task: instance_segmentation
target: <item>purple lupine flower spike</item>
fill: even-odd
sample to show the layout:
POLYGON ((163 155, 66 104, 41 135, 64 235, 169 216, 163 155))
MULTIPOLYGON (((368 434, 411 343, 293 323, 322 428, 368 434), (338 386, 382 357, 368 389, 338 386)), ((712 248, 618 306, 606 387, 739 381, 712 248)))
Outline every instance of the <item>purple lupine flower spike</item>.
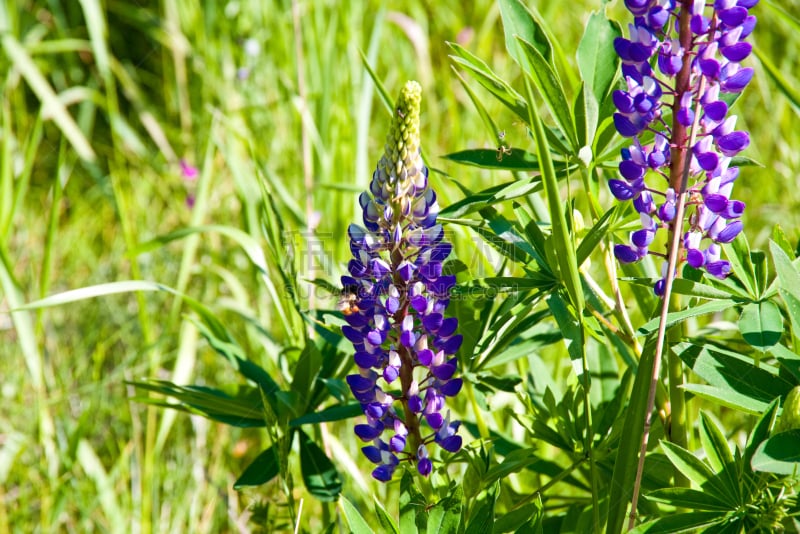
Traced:
POLYGON ((383 155, 373 175, 369 189, 359 197, 365 229, 353 224, 348 231, 353 258, 348 265, 349 275, 341 277, 344 288, 355 296, 355 303, 345 313, 346 325, 342 327, 343 334, 355 347, 354 359, 360 372, 347 376, 347 382, 355 398, 361 403, 367 422, 355 426, 356 436, 371 444, 362 448, 364 455, 377 466, 371 475, 379 481, 390 481, 400 461, 411 461, 422 476, 429 476, 434 466, 428 452, 435 443, 448 452, 458 452, 463 441, 457 433, 459 422, 449 422, 449 412, 444 416, 445 398, 457 395, 463 380, 454 377, 458 362, 454 356, 461 344, 462 337, 456 333, 457 319, 443 317, 456 277, 442 273, 442 264, 453 248, 443 240, 442 226, 436 222, 439 209, 435 194, 428 185, 428 170, 422 161, 419 141, 420 85, 409 81, 401 91, 383 155))
MULTIPOLYGON (((753 46, 743 40, 753 31, 756 20, 748 11, 759 0, 625 0, 625 5, 635 17, 628 38, 616 38, 614 46, 622 61, 622 72, 628 88, 613 93, 615 127, 622 136, 632 138, 634 144, 623 150, 619 169, 621 177, 609 181, 610 192, 620 201, 631 200, 641 216, 643 229, 630 234, 630 245, 621 244, 614 247, 615 256, 622 263, 636 262, 646 256, 658 230, 662 228, 683 232, 683 221, 676 221, 676 195, 688 192, 689 228, 683 235, 681 260, 718 278, 730 275, 730 263, 719 258, 720 244, 729 243, 741 232, 745 203, 730 198, 733 183, 740 173, 737 167, 731 167, 732 158, 750 145, 749 133, 736 129, 736 116, 727 116, 728 107, 719 94, 741 92, 753 76, 753 68, 741 68, 740 62, 750 55, 753 46), (655 142, 649 146, 641 145, 645 130, 655 133, 655 142), (683 183, 686 151, 690 154, 687 184, 683 183), (672 124, 668 127, 662 116, 671 108, 672 124), (659 176, 668 178, 668 183, 660 185, 654 183, 659 176), (654 55, 658 73, 652 69, 654 55)), ((663 294, 665 272, 655 286, 656 295, 663 294)))

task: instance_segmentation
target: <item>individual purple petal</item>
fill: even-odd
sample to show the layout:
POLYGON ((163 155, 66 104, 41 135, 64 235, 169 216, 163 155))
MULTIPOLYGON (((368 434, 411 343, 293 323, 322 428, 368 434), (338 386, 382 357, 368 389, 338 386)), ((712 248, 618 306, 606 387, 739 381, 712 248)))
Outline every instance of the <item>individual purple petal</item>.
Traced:
POLYGON ((453 453, 458 452, 461 448, 462 444, 462 440, 461 436, 455 435, 447 437, 438 442, 441 447, 449 452, 453 453))
POLYGON ((641 258, 636 250, 627 245, 615 245, 614 250, 614 254, 617 259, 622 263, 632 263, 640 260, 641 258))
POLYGON ((405 436, 401 435, 396 435, 390 438, 389 444, 390 448, 393 452, 401 452, 405 447, 407 441, 405 436))
POLYGON ((382 433, 384 428, 382 423, 380 421, 376 422, 376 426, 372 426, 367 424, 361 424, 355 425, 354 430, 357 436, 364 441, 371 441, 376 438, 382 433))
POLYGON ((615 198, 619 200, 624 201, 632 199, 638 192, 633 189, 629 184, 621 180, 610 179, 608 183, 611 191, 615 198))
POLYGON ((409 397, 408 402, 409 409, 414 413, 418 413, 422 411, 423 407, 423 403, 421 398, 417 395, 413 395, 409 397))
POLYGON ((644 248, 650 245, 653 240, 655 233, 651 230, 647 229, 644 229, 633 232, 631 236, 631 242, 636 246, 640 248, 644 248))
POLYGON ((442 365, 436 366, 432 369, 432 373, 437 379, 445 381, 450 379, 454 374, 456 370, 456 366, 449 364, 444 364, 442 365))
POLYGON ((735 220, 727 225, 722 231, 720 231, 715 240, 719 243, 731 243, 742 230, 743 226, 741 220, 735 220))
POLYGON ((724 24, 730 27, 742 25, 748 15, 748 9, 738 6, 733 8, 718 10, 717 15, 724 24))
POLYGON ((624 137, 632 137, 638 134, 641 130, 641 128, 636 127, 630 119, 623 115, 619 113, 615 113, 613 117, 614 122, 616 130, 624 137))
POLYGON ((715 213, 719 213, 723 212, 726 208, 728 203, 728 199, 725 195, 719 194, 710 194, 705 197, 704 202, 706 206, 710 210, 715 213))
POLYGON ((722 121, 727 113, 728 109, 727 104, 723 101, 719 100, 708 104, 703 107, 706 117, 716 122, 722 121))
POLYGON ((445 340, 437 342, 437 346, 446 354, 455 354, 460 347, 463 341, 463 336, 459 334, 451 337, 445 340))
POLYGON ((432 429, 436 430, 440 429, 444 422, 443 416, 438 412, 431 413, 425 414, 425 418, 427 422, 432 429))
POLYGON ((454 317, 450 317, 443 320, 437 332, 438 335, 444 337, 448 337, 452 335, 455 331, 458 325, 458 320, 454 317))
POLYGON ((730 263, 725 260, 720 260, 715 262, 707 263, 705 266, 707 272, 713 276, 717 278, 722 279, 726 278, 730 273, 730 263))
POLYGON ((705 255, 700 250, 696 249, 687 249, 687 263, 693 267, 698 268, 702 267, 705 262, 705 255))
POLYGON ((418 461, 417 466, 418 472, 423 476, 427 477, 431 473, 432 469, 432 464, 430 458, 423 458, 418 461))
POLYGON ((724 212, 723 211, 722 216, 726 219, 731 219, 740 217, 744 213, 745 207, 745 203, 741 201, 737 200, 732 200, 734 201, 729 201, 724 212))
POLYGON ((440 391, 444 396, 448 397, 452 397, 458 394, 462 387, 464 381, 460 378, 452 379, 445 383, 440 387, 440 391))
POLYGON ((730 46, 724 47, 720 49, 721 54, 727 59, 734 62, 740 62, 748 57, 752 50, 752 45, 747 42, 740 42, 730 46))
POLYGON ((352 391, 357 392, 362 392, 370 390, 375 387, 375 380, 362 376, 358 374, 353 374, 346 377, 346 381, 350 387, 352 391))
POLYGON ((737 154, 742 150, 749 146, 750 141, 748 133, 743 131, 735 131, 717 139, 717 145, 721 152, 726 156, 731 157, 737 154))
POLYGON ((372 471, 372 476, 377 480, 383 482, 387 482, 391 480, 395 469, 395 465, 381 465, 372 471))
POLYGON ((371 445, 360 448, 362 452, 367 459, 376 464, 382 463, 382 454, 381 450, 377 447, 371 445))
POLYGON ((734 93, 741 92, 750 81, 754 74, 754 70, 749 67, 740 70, 720 83, 721 90, 725 92, 734 93))

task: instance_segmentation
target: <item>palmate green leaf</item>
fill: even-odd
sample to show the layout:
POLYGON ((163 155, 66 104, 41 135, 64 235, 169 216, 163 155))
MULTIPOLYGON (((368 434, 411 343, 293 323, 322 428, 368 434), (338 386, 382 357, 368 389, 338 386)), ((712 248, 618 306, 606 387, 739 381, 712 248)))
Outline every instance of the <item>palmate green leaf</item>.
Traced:
MULTIPOLYGON (((720 312, 730 308, 736 303, 731 300, 720 300, 706 303, 676 312, 672 312, 667 315, 666 327, 668 328, 686 319, 710 313, 720 312)), ((657 317, 647 322, 637 330, 637 335, 644 336, 654 333, 658 328, 659 318, 657 317)))
POLYGON ((486 63, 456 43, 448 42, 447 44, 458 55, 450 56, 452 61, 469 72, 479 83, 518 116, 522 118, 527 117, 527 104, 522 96, 500 77, 492 71, 486 63))
POLYGON ((709 416, 706 412, 701 412, 700 431, 700 436, 702 445, 710 465, 715 472, 720 473, 735 462, 728 444, 719 428, 709 416))
POLYGON ((401 534, 394 518, 388 513, 383 505, 377 497, 378 496, 373 495, 375 510, 377 518, 383 532, 390 532, 393 534, 401 534))
POLYGON ((291 427, 298 427, 305 424, 316 424, 324 422, 330 422, 353 418, 358 416, 363 413, 360 403, 352 403, 344 405, 335 405, 322 410, 318 412, 309 413, 291 420, 288 425, 291 427))
POLYGON ((674 279, 672 289, 674 293, 682 295, 707 299, 730 299, 735 296, 728 292, 700 282, 681 277, 674 279))
POLYGON ((585 154, 585 149, 592 149, 592 142, 596 134, 597 125, 599 120, 599 110, 598 105, 593 96, 588 93, 585 83, 582 83, 573 106, 573 114, 578 144, 584 149, 578 153, 583 164, 588 167, 594 159, 594 155, 590 152, 585 154))
POLYGON ((321 448, 303 431, 299 431, 300 437, 300 456, 302 476, 307 490, 319 500, 329 502, 335 501, 340 495, 342 488, 342 482, 338 472, 334 465, 321 448))
POLYGON ((739 331, 746 342, 760 351, 764 351, 778 343, 783 333, 783 318, 777 305, 771 300, 745 304, 738 323, 739 331))
POLYGON ((547 305, 557 324, 562 333, 563 337, 572 365, 573 371, 576 375, 581 383, 585 385, 589 381, 589 377, 583 374, 589 370, 583 368, 584 352, 585 348, 583 326, 575 317, 568 307, 564 299, 560 296, 558 292, 552 292, 547 299, 547 305))
POLYGON ((485 106, 466 81, 457 70, 454 65, 451 65, 451 69, 458 80, 469 97, 485 126, 489 135, 498 140, 500 144, 505 133, 498 127, 493 117, 487 110, 485 106))
POLYGON ((744 464, 747 469, 751 469, 751 462, 758 446, 768 437, 774 426, 777 416, 779 403, 779 399, 777 398, 771 402, 767 408, 759 418, 749 436, 745 446, 744 459, 744 464))
POLYGON ((410 533, 425 532, 428 519, 428 515, 426 511, 427 502, 414 483, 414 477, 409 470, 404 470, 401 480, 401 485, 399 505, 400 515, 399 529, 403 534, 410 533))
POLYGON ((719 524, 726 518, 718 512, 693 512, 691 513, 672 514, 643 524, 628 532, 628 534, 673 534, 694 532, 698 532, 700 528, 706 528, 719 524))
POLYGON ((478 499, 479 506, 474 509, 466 526, 465 534, 483 534, 492 531, 495 515, 495 507, 500 485, 499 479, 485 489, 485 493, 482 497, 478 499))
POLYGON ((662 440, 661 445, 662 449, 671 462, 678 470, 698 487, 705 491, 716 495, 726 503, 729 508, 735 508, 739 503, 736 494, 731 494, 711 469, 706 464, 696 457, 689 451, 680 446, 670 442, 662 440))
POLYGON ((737 502, 742 502, 739 477, 739 469, 735 463, 734 457, 728 444, 720 429, 707 413, 701 411, 700 432, 701 442, 709 464, 716 473, 720 484, 726 488, 726 494, 730 495, 737 502))
POLYGON ((552 46, 541 24, 521 0, 500 0, 499 4, 504 30, 506 47, 509 53, 520 66, 524 67, 524 52, 520 49, 517 37, 522 38, 533 46, 547 62, 553 62, 553 51, 552 46))
POLYGON ((339 504, 348 524, 351 533, 356 534, 374 534, 374 532, 355 506, 345 497, 341 496, 339 500, 339 504))
MULTIPOLYGON (((539 162, 535 155, 520 148, 512 147, 503 152, 499 149, 469 149, 445 155, 444 158, 457 163, 492 170, 504 170, 520 172, 539 172, 539 162)), ((527 193, 541 189, 540 179, 531 180, 532 188, 527 193)))
POLYGON ((614 39, 622 35, 619 24, 606 18, 602 12, 593 12, 589 18, 582 38, 578 46, 577 54, 578 66, 583 82, 598 104, 603 102, 609 93, 614 80, 617 75, 620 59, 613 46, 614 39))
POLYGON ((461 485, 455 485, 455 488, 450 490, 448 495, 433 506, 429 511, 428 515, 427 534, 457 534, 460 525, 464 495, 463 490, 461 485))
POLYGON ((710 386, 688 384, 684 386, 687 390, 708 398, 713 398, 726 405, 758 415, 763 412, 776 395, 785 395, 794 385, 778 374, 778 369, 763 363, 758 367, 754 366, 752 361, 736 353, 709 346, 704 347, 688 344, 678 344, 674 349, 687 366, 710 386))
POLYGON ((564 90, 554 70, 537 49, 530 43, 518 37, 519 42, 524 53, 526 61, 523 65, 523 69, 533 82, 540 93, 559 129, 566 139, 571 149, 571 154, 577 154, 579 148, 573 120, 564 90))
POLYGON ((730 262, 732 271, 735 275, 742 283, 752 300, 759 300, 760 296, 757 291, 754 268, 751 261, 751 253, 748 241, 744 233, 740 233, 732 243, 724 244, 723 246, 726 256, 730 262))
POLYGON ((167 408, 180 409, 189 413, 200 414, 214 420, 238 427, 262 427, 266 425, 263 415, 263 409, 260 393, 257 388, 240 387, 240 393, 234 397, 220 390, 203 386, 180 386, 167 381, 152 380, 147 382, 127 382, 139 390, 150 391, 173 398, 182 404, 175 404, 168 403, 149 397, 138 397, 134 400, 167 408))
POLYGON ((491 187, 477 193, 471 194, 464 198, 452 204, 440 212, 440 217, 444 219, 462 217, 466 215, 483 209, 492 205, 499 200, 510 200, 517 197, 513 195, 523 196, 533 191, 541 188, 541 179, 537 176, 506 183, 491 187))
POLYGON ((786 306, 793 331, 796 337, 800 337, 800 274, 794 266, 791 258, 774 242, 770 242, 770 251, 772 255, 779 283, 779 292, 786 306))
POLYGON ((581 266, 598 245, 604 238, 610 227, 615 221, 620 205, 618 204, 605 212, 589 231, 579 245, 576 251, 576 256, 579 267, 581 266))
POLYGON ((676 487, 656 490, 647 494, 645 497, 651 501, 676 507, 704 511, 718 511, 723 512, 732 510, 730 505, 718 499, 711 493, 688 488, 676 487))
POLYGON ((779 343, 771 348, 769 352, 776 358, 783 368, 793 375, 799 385, 800 383, 800 356, 779 343))
MULTIPOLYGON (((552 228, 552 244, 559 268, 559 276, 566 288, 569 299, 576 312, 578 319, 582 316, 584 308, 584 298, 574 245, 568 229, 564 212, 564 203, 561 198, 550 153, 543 132, 543 127, 534 102, 532 88, 528 77, 525 77, 526 93, 531 104, 528 109, 529 115, 529 120, 536 144, 536 152, 541 162, 542 168, 542 177, 552 228)), ((531 48, 525 48, 530 51, 536 50, 531 48)))
POLYGON ((778 433, 761 442, 756 449, 751 461, 753 471, 767 472, 782 475, 800 475, 800 429, 793 429, 788 431, 778 433))
POLYGON ((535 534, 541 531, 542 506, 541 499, 538 495, 534 502, 529 503, 512 510, 497 519, 492 530, 493 534, 500 534, 514 531, 529 534, 535 534))
POLYGON ((275 444, 270 447, 259 454, 248 466, 245 470, 235 482, 233 486, 235 490, 240 490, 246 487, 258 486, 270 481, 279 474, 280 468, 278 455, 277 444, 275 444))

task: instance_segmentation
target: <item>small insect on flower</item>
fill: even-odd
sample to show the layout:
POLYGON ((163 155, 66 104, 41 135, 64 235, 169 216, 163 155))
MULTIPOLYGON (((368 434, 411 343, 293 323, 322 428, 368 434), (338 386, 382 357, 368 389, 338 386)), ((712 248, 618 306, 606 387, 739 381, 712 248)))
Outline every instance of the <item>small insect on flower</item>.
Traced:
POLYGON ((335 308, 346 316, 349 316, 360 311, 358 304, 358 286, 354 285, 346 285, 340 293, 338 301, 335 308))

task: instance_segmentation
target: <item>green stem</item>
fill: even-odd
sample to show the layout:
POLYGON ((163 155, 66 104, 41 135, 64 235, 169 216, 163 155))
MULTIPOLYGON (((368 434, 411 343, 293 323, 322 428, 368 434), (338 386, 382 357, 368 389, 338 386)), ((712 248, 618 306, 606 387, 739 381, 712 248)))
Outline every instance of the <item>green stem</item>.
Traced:
MULTIPOLYGON (((687 411, 684 391, 682 387, 684 380, 683 363, 673 349, 668 351, 668 376, 670 407, 669 428, 668 437, 670 441, 687 449, 688 440, 687 411)), ((681 325, 676 325, 668 331, 668 342, 670 346, 680 341, 682 334, 681 325)), ((675 486, 684 487, 689 487, 690 483, 689 479, 676 469, 674 474, 675 478, 675 486)), ((678 296, 673 294, 671 298, 671 309, 677 312, 680 308, 678 296)))

